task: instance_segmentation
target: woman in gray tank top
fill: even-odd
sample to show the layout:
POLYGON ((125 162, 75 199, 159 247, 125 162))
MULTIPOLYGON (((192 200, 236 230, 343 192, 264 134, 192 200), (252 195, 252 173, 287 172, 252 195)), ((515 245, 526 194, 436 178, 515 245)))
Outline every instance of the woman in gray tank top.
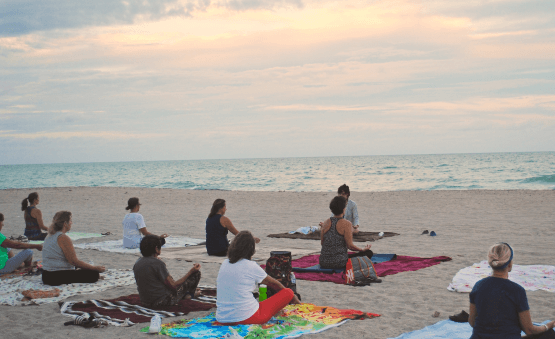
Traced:
POLYGON ((322 247, 319 262, 321 268, 345 269, 349 257, 364 255, 371 257, 373 252, 370 249, 371 245, 369 244, 362 249, 353 244, 353 230, 351 222, 343 219, 347 202, 345 198, 341 196, 337 196, 332 199, 329 206, 334 216, 329 218, 323 223, 321 231, 321 243, 322 247), (358 252, 353 255, 348 255, 348 249, 358 252))
POLYGON ((99 273, 105 271, 105 266, 93 266, 78 259, 75 252, 71 239, 65 233, 69 231, 72 225, 71 212, 67 211, 60 211, 55 214, 52 225, 49 228, 48 235, 45 240, 43 246, 43 270, 42 279, 44 284, 55 286, 63 284, 80 283, 93 283, 99 280, 99 273))

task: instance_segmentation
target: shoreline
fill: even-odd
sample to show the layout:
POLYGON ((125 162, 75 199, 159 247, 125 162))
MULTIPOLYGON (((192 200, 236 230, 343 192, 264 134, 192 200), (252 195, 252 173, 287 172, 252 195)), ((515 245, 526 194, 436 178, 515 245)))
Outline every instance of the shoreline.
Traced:
MULTIPOLYGON (((484 260, 489 246, 499 241, 507 241, 515 250, 515 263, 521 265, 552 265, 555 252, 552 239, 555 234, 553 223, 554 190, 430 190, 422 191, 352 192, 351 197, 357 204, 363 231, 391 231, 401 235, 371 242, 374 253, 392 253, 417 257, 448 256, 454 260, 413 272, 406 272, 384 277, 382 283, 364 287, 355 287, 322 282, 297 280, 297 288, 305 303, 355 309, 381 314, 379 318, 353 322, 318 334, 318 338, 348 337, 386 339, 433 324, 468 308, 468 294, 447 291, 447 287, 456 273, 463 268, 484 260), (423 230, 436 231, 437 237, 421 235, 423 230), (441 312, 438 318, 431 317, 435 311, 441 312)), ((198 238, 204 237, 204 223, 214 199, 223 197, 227 202, 227 215, 239 230, 249 229, 267 245, 277 249, 301 244, 308 249, 320 250, 320 241, 267 238, 267 234, 291 231, 302 226, 316 225, 329 216, 328 204, 336 192, 227 191, 103 186, 99 187, 70 187, 0 190, 0 212, 6 216, 3 235, 22 234, 24 225, 20 204, 30 191, 37 191, 41 198, 39 206, 47 226, 56 211, 69 209, 74 215, 73 231, 98 233, 108 231, 114 234, 100 239, 77 239, 76 243, 122 239, 121 222, 126 212, 124 208, 129 197, 138 196, 143 204, 140 211, 150 232, 198 238)), ((97 329, 86 329, 75 326, 62 326, 68 319, 60 314, 57 304, 18 307, 0 306, 0 323, 6 336, 25 338, 40 336, 47 338, 85 336, 92 338, 116 337, 121 338, 148 337, 138 331, 147 324, 139 324, 129 328, 110 327, 97 329)), ((90 250, 75 249, 79 258, 117 269, 131 268, 138 256, 90 250)), ((533 321, 555 319, 553 307, 554 295, 543 290, 527 293, 533 321)), ((111 289, 100 293, 72 297, 68 300, 107 299, 136 293, 136 285, 111 289)), ((201 284, 215 286, 219 263, 203 263, 201 284)), ((191 263, 168 258, 165 262, 172 277, 180 276, 190 268, 191 263)), ((203 316, 210 312, 200 312, 162 320, 166 322, 203 316)), ((40 260, 40 252, 35 251, 34 258, 40 260)))

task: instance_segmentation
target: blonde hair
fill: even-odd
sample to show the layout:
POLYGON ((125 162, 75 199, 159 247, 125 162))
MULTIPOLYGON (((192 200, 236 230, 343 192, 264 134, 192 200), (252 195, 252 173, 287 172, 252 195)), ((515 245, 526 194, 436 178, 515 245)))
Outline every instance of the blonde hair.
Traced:
POLYGON ((65 223, 70 221, 72 217, 72 213, 68 211, 59 211, 54 215, 52 223, 49 227, 48 232, 50 234, 54 234, 59 231, 63 229, 65 223))
POLYGON ((504 265, 508 263, 511 259, 512 251, 508 244, 502 243, 498 243, 500 244, 493 245, 490 249, 488 253, 488 262, 492 269, 497 270, 501 270, 505 268, 504 265))

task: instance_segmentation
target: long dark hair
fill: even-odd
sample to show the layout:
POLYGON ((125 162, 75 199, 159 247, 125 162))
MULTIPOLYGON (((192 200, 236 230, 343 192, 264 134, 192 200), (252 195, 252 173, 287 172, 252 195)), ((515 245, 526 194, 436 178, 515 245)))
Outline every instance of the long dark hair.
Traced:
POLYGON ((235 263, 242 259, 246 259, 250 260, 255 252, 255 240, 253 236, 250 231, 240 231, 234 238, 228 248, 228 258, 230 263, 235 263))
POLYGON ((22 204, 21 210, 24 211, 26 210, 30 203, 31 204, 38 198, 38 194, 37 192, 33 192, 29 194, 27 198, 23 199, 22 204))
POLYGON ((216 199, 214 202, 209 215, 208 218, 210 218, 217 214, 219 210, 225 206, 226 202, 224 199, 216 199))

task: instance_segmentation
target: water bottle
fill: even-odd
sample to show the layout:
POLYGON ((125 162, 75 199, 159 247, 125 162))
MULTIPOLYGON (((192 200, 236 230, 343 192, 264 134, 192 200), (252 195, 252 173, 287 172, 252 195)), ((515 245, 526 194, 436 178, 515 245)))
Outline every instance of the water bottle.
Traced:
POLYGON ((161 318, 157 313, 155 316, 151 318, 151 321, 149 329, 149 333, 159 333, 161 329, 161 318))
POLYGON ((296 278, 293 272, 291 272, 290 275, 290 288, 294 293, 298 292, 296 290, 296 278))
POLYGON ((259 302, 263 301, 267 299, 267 286, 263 284, 262 283, 259 287, 259 302))

